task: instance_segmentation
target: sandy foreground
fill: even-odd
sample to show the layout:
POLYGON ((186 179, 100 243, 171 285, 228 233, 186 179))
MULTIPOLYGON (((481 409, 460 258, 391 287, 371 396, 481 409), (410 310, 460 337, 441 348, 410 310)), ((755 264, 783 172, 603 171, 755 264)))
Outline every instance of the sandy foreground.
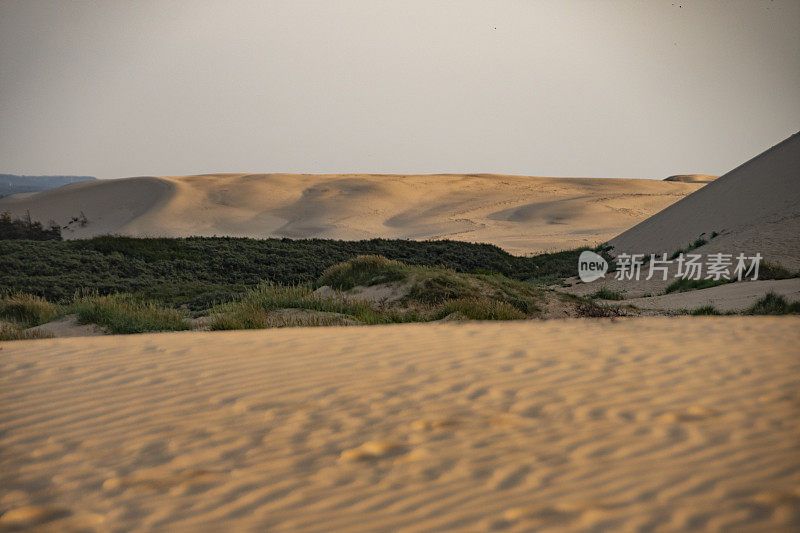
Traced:
POLYGON ((251 530, 256 531, 540 531, 684 531, 688 530, 789 531, 800 526, 800 319, 788 317, 685 317, 535 322, 434 324, 118 336, 8 342, 0 344, 0 528, 34 526, 43 531, 251 530))

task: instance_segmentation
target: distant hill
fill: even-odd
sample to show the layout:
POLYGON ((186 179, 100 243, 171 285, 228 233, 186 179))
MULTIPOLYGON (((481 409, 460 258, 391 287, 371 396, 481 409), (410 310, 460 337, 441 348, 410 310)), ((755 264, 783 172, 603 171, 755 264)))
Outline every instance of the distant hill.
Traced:
POLYGON ((64 239, 88 238, 107 234, 150 237, 221 236, 359 240, 377 238, 425 240, 448 239, 496 244, 514 255, 563 250, 599 244, 705 185, 700 183, 669 182, 647 179, 583 178, 556 178, 479 174, 453 175, 382 175, 218 174, 197 176, 137 177, 83 182, 30 195, 17 195, 0 199, 0 213, 7 211, 14 217, 30 216, 46 225, 51 219, 64 228, 64 239))
POLYGON ((28 176, 8 174, 0 174, 0 198, 14 194, 36 192, 56 188, 65 185, 77 182, 91 180, 96 180, 97 178, 89 176, 65 176, 58 175, 36 176, 28 176))

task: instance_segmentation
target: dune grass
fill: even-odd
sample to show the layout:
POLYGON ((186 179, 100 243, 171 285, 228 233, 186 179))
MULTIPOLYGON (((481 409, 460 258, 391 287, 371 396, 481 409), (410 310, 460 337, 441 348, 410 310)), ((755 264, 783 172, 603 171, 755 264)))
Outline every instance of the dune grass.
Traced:
MULTIPOLYGON (((328 296, 315 295, 312 288, 308 286, 283 286, 268 284, 262 284, 244 295, 240 300, 226 303, 212 309, 211 313, 214 318, 209 326, 213 330, 236 329, 254 329, 269 327, 277 320, 270 316, 279 310, 298 309, 323 313, 332 313, 346 317, 363 324, 376 324, 405 321, 390 313, 383 312, 367 301, 346 298, 340 295, 328 296)), ((340 322, 331 317, 320 317, 318 324, 309 323, 308 325, 330 325, 334 322, 340 322)))
POLYGON ((46 338, 50 338, 51 335, 37 330, 31 331, 12 323, 0 322, 0 341, 21 340, 46 338))
POLYGON ((587 296, 592 299, 616 300, 616 301, 625 299, 624 298, 623 294, 617 291, 611 290, 605 287, 603 287, 587 296))
POLYGON ((527 315, 511 304, 507 302, 482 298, 461 298, 447 301, 437 308, 432 318, 436 320, 451 317, 455 319, 478 320, 517 320, 527 318, 527 315))
POLYGON ((77 314, 79 323, 86 324, 91 323, 106 328, 109 332, 119 334, 128 334, 161 331, 175 331, 191 329, 191 325, 178 310, 166 307, 155 302, 138 300, 133 298, 129 295, 111 295, 109 296, 93 296, 80 298, 71 306, 71 310, 77 314))
POLYGON ((0 317, 12 321, 20 327, 25 328, 33 327, 50 321, 57 317, 61 312, 60 306, 50 302, 41 297, 29 294, 17 293, 0 298, 0 317))
POLYGON ((719 311, 712 305, 707 305, 692 310, 687 314, 694 316, 719 315, 724 314, 719 311))
POLYGON ((786 298, 773 292, 769 292, 752 306, 747 310, 747 314, 756 315, 777 315, 800 314, 800 301, 792 302, 788 302, 786 298))
POLYGON ((664 294, 668 294, 674 292, 686 292, 694 290, 699 290, 713 287, 733 282, 733 280, 721 279, 717 280, 707 279, 699 279, 699 280, 683 278, 679 278, 666 287, 664 294))
POLYGON ((356 286, 371 286, 379 284, 400 281, 407 277, 410 267, 398 261, 394 261, 379 255, 361 255, 351 260, 336 264, 326 269, 317 281, 316 286, 322 286, 326 285, 339 290, 349 290, 356 286))
POLYGON ((328 268, 313 286, 319 287, 328 286, 338 293, 315 293, 311 285, 286 286, 263 284, 245 294, 241 299, 216 306, 210 312, 212 319, 210 325, 211 330, 261 328, 295 324, 300 325, 377 324, 432 321, 448 317, 477 320, 506 320, 533 317, 539 312, 538 301, 542 294, 533 285, 494 274, 463 274, 448 269, 407 265, 375 255, 361 256, 328 268), (372 302, 344 292, 354 287, 403 282, 409 283, 408 294, 394 301, 372 302), (310 313, 287 315, 286 310, 302 310, 310 313))

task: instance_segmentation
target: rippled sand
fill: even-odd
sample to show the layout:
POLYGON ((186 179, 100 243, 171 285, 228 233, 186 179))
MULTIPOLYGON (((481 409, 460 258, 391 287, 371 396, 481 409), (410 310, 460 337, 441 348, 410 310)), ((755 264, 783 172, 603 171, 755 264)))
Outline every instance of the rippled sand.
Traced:
POLYGON ((0 491, 1 528, 36 525, 43 531, 97 530, 361 531, 683 531, 687 530, 790 531, 800 526, 800 325, 797 318, 688 317, 500 323, 435 324, 97 337, 0 343, 0 491))

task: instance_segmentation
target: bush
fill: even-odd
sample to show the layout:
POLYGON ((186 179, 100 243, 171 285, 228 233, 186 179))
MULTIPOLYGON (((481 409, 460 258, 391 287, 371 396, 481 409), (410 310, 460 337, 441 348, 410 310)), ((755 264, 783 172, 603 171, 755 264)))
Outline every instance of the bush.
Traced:
POLYGON ((56 223, 51 223, 48 228, 44 228, 40 221, 32 222, 28 212, 26 219, 12 219, 8 212, 4 212, 0 214, 0 240, 15 240, 22 239, 42 241, 43 240, 62 240, 61 229, 56 223))
POLYGON ((28 328, 51 321, 59 314, 59 308, 54 304, 38 296, 21 293, 16 294, 4 297, 0 301, 0 317, 14 321, 23 328, 28 328))
POLYGON ((759 266, 758 280, 778 280, 799 277, 798 273, 792 273, 787 269, 779 265, 766 262, 762 262, 759 266))
POLYGON ((362 255, 346 262, 340 263, 327 268, 317 282, 317 287, 326 285, 339 290, 349 290, 356 286, 369 286, 403 280, 406 276, 407 266, 397 261, 393 261, 379 255, 362 255))
POLYGON ((620 292, 611 290, 606 288, 607 287, 603 287, 588 296, 589 298, 594 299, 617 300, 623 300, 624 296, 620 292))
POLYGON ((440 273, 436 273, 418 280, 412 287, 407 297, 408 300, 431 305, 437 305, 449 300, 469 298, 473 298, 477 297, 479 293, 478 289, 472 286, 452 273, 444 272, 440 273))
POLYGON ((527 318, 525 314, 517 308, 506 302, 481 298, 462 298, 464 299, 451 300, 444 303, 438 310, 436 316, 439 319, 452 315, 458 318, 472 320, 514 320, 527 318))
POLYGON ((599 305, 589 300, 582 301, 579 301, 576 307, 577 316, 585 318, 602 318, 623 316, 623 312, 617 308, 604 305, 599 305))
POLYGON ((720 279, 720 280, 703 279, 697 280, 684 278, 680 278, 675 281, 666 287, 664 294, 668 294, 674 292, 687 292, 693 290, 699 290, 713 287, 732 282, 733 280, 720 279))
POLYGON ((53 337, 50 334, 36 330, 31 331, 21 328, 16 325, 7 323, 0 323, 0 341, 20 340, 47 338, 53 337))
POLYGON ((773 292, 769 292, 748 309, 747 313, 753 315, 775 315, 800 314, 800 301, 789 303, 784 297, 773 292))
POLYGON ((267 327, 276 319, 270 314, 278 310, 295 309, 338 314, 364 324, 376 324, 400 321, 396 316, 384 314, 367 301, 347 299, 341 296, 322 297, 314 294, 309 286, 280 286, 265 284, 245 294, 241 300, 224 304, 212 309, 213 319, 210 326, 212 330, 229 329, 255 329, 267 327))
POLYGON ((697 308, 689 312, 689 314, 694 316, 713 315, 721 315, 722 313, 718 311, 715 307, 711 305, 701 307, 697 308))
POLYGON ((175 331, 191 329, 190 325, 179 311, 161 306, 153 302, 139 301, 128 296, 120 295, 98 296, 79 299, 72 307, 78 316, 78 321, 84 324, 91 323, 106 328, 110 333, 123 334, 128 334, 159 331, 175 331))

